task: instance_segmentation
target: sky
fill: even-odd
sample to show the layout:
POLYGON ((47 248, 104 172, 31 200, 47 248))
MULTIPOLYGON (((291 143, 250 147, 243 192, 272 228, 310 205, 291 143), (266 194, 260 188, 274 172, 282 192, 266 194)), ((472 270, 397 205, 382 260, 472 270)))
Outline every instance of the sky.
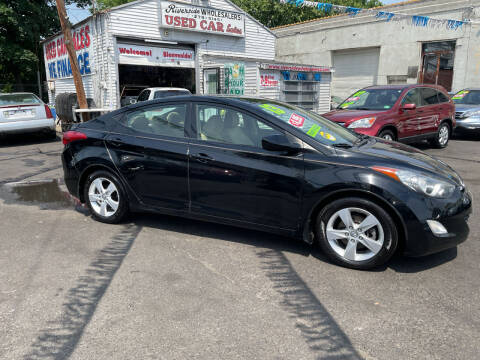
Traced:
MULTIPOLYGON (((85 9, 78 8, 76 5, 72 4, 67 6, 67 12, 69 17, 72 24, 76 24, 91 15, 90 14, 89 10, 85 9)), ((382 0, 383 4, 387 5, 388 4, 397 3, 403 1, 401 0, 382 0)), ((330 2, 335 3, 335 0, 330 2)))

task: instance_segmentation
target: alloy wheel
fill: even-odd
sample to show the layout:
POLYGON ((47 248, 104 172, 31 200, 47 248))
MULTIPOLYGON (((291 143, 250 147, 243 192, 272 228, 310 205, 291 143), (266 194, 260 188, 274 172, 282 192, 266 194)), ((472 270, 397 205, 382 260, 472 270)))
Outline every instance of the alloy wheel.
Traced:
POLYGON ((448 142, 449 138, 449 131, 448 126, 444 125, 440 128, 438 136, 438 141, 441 146, 443 146, 448 142))
POLYGON ((342 209, 336 212, 329 218, 326 228, 326 237, 331 248, 341 257, 349 261, 366 261, 372 258, 379 253, 383 246, 384 240, 384 231, 379 219, 367 210, 351 207, 342 209))
POLYGON ((393 141, 393 137, 389 134, 385 134, 384 136, 383 134, 383 139, 391 141, 393 141))
POLYGON ((106 178, 102 177, 98 177, 91 183, 88 191, 88 195, 89 201, 93 210, 99 215, 103 217, 110 217, 114 215, 117 211, 119 207, 120 201, 120 197, 118 189, 112 181, 106 178))

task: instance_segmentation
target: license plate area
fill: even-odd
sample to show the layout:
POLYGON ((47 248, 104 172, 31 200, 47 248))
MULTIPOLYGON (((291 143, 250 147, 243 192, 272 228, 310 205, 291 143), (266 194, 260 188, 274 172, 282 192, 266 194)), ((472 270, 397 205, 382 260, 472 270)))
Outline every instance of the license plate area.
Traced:
POLYGON ((30 118, 35 116, 35 109, 15 109, 13 110, 5 110, 3 113, 4 117, 8 119, 26 118, 30 118))

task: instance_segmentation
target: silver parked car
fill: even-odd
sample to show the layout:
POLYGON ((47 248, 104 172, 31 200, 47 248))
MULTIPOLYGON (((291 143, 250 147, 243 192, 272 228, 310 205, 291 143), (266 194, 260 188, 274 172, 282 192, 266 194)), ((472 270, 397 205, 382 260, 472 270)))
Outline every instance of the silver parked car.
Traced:
POLYGON ((4 93, 0 95, 0 134, 13 133, 17 133, 36 132, 43 131, 52 137, 56 135, 55 128, 56 130, 55 120, 49 107, 39 98, 35 94, 29 93, 4 93))
POLYGON ((456 93, 452 98, 455 104, 456 110, 456 127, 455 131, 458 133, 463 132, 471 132, 473 131, 480 132, 480 88, 471 88, 462 90, 456 93))

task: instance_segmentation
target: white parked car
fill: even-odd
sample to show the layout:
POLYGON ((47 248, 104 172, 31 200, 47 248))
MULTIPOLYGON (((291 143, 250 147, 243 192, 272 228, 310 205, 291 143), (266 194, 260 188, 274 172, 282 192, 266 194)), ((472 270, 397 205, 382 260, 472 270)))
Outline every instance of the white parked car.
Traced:
POLYGON ((0 134, 13 133, 20 133, 44 131, 52 136, 56 136, 56 127, 55 120, 49 107, 39 98, 35 94, 29 93, 4 93, 0 95, 0 134))
POLYGON ((150 100, 168 97, 171 96, 187 95, 191 95, 191 92, 187 89, 183 88, 163 87, 153 87, 142 90, 137 99, 137 102, 145 101, 150 100))

